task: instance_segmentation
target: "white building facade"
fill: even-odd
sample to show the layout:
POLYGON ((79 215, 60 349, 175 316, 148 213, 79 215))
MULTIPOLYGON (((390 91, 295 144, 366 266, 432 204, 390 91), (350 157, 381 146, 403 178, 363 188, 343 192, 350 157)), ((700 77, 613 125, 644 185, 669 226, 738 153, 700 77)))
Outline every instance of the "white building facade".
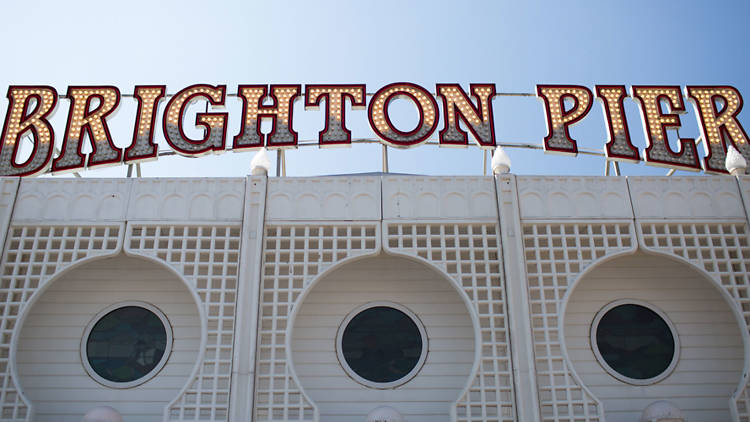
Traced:
POLYGON ((646 407, 665 399, 688 421, 750 421, 748 324, 750 320, 750 177, 556 177, 548 176, 442 177, 381 174, 304 178, 166 179, 1 179, 0 184, 0 244, 4 245, 0 267, 0 421, 80 421, 90 409, 109 405, 127 421, 365 421, 373 410, 382 407, 410 422, 459 421, 639 422, 646 407), (123 357, 123 342, 105 337, 123 327, 104 330, 108 318, 123 310, 143 312, 161 345, 128 362, 107 360, 106 353, 123 357), (390 331, 390 342, 403 342, 399 357, 378 368, 367 347, 376 350, 377 335, 354 337, 359 326, 390 331), (370 327, 379 320, 365 316, 394 316, 391 326, 370 327), (127 365, 140 366, 133 376, 127 365))

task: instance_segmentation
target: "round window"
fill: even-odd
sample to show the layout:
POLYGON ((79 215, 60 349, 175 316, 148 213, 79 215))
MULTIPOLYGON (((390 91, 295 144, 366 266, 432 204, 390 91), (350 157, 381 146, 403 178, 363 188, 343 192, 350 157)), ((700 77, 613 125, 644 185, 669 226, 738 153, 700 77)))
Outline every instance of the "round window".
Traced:
POLYGON ((414 377, 421 368, 427 356, 427 337, 423 326, 415 314, 402 306, 388 302, 379 302, 365 305, 356 309, 348 315, 339 329, 337 337, 337 353, 339 361, 348 374, 359 383, 374 388, 392 388, 405 383, 414 377))
POLYGON ((128 302, 114 305, 103 310, 92 320, 84 333, 81 344, 82 363, 89 375, 99 383, 113 388, 128 388, 144 383, 160 371, 168 359, 172 344, 172 334, 170 325, 164 314, 154 306, 141 302, 128 302))
POLYGON ((597 359, 606 371, 619 380, 636 385, 646 385, 660 381, 668 376, 676 366, 679 354, 678 336, 674 327, 663 312, 644 302, 629 300, 612 302, 603 308, 595 317, 591 332, 591 342, 597 359))

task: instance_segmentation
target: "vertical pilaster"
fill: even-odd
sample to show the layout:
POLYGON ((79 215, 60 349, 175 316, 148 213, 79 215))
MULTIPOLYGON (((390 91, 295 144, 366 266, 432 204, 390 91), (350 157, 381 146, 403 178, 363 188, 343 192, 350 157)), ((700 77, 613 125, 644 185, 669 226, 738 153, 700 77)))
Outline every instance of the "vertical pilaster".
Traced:
POLYGON ((243 219, 238 290, 237 313, 235 332, 234 360, 230 401, 230 422, 248 422, 253 420, 254 375, 259 295, 261 277, 262 251, 267 180, 267 176, 249 176, 246 181, 246 187, 243 219))
POLYGON ((516 398, 517 420, 527 422, 541 421, 537 391, 535 363, 529 314, 529 305, 526 287, 526 278, 521 231, 520 214, 515 176, 509 175, 496 176, 496 187, 501 236, 502 256, 506 279, 507 298, 511 344, 511 355, 513 359, 513 370, 516 398))

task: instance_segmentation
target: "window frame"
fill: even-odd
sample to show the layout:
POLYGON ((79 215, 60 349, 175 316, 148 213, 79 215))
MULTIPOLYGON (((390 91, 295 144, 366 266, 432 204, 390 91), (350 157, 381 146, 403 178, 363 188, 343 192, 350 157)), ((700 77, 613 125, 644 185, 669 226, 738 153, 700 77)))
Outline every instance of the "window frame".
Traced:
POLYGON ((139 301, 125 301, 109 305, 96 314, 91 320, 86 327, 81 338, 80 349, 81 362, 87 374, 96 382, 107 387, 119 389, 124 389, 136 387, 154 378, 165 366, 171 355, 173 343, 173 332, 171 324, 165 314, 158 308, 150 303, 139 301), (126 382, 117 382, 106 379, 97 373, 89 363, 87 351, 87 346, 90 334, 97 323, 104 317, 112 312, 124 307, 139 307, 148 310, 157 316, 163 324, 166 334, 166 341, 164 353, 159 361, 151 371, 135 380, 126 382))
POLYGON ((392 389, 407 383, 413 379, 420 371, 426 361, 429 351, 429 343, 427 333, 423 323, 417 315, 409 309, 400 304, 388 301, 375 301, 361 305, 349 312, 339 326, 336 337, 336 355, 340 365, 348 376, 358 383, 367 387, 375 389, 392 389), (343 335, 351 320, 362 312, 374 307, 386 307, 395 309, 403 313, 410 318, 417 328, 420 334, 422 342, 422 348, 419 359, 410 372, 397 380, 383 383, 371 381, 364 378, 357 374, 348 364, 343 353, 343 335))
POLYGON ((591 324, 590 333, 590 346, 600 366, 610 375, 622 382, 633 385, 642 386, 655 384, 667 378, 674 370, 678 364, 680 353, 680 341, 676 327, 663 311, 652 304, 642 300, 632 299, 621 299, 609 303, 599 310, 591 324), (620 373, 608 364, 600 352, 597 340, 597 333, 601 319, 611 310, 622 305, 635 305, 643 307, 653 312, 663 320, 671 332, 674 344, 674 351, 669 365, 659 374, 653 377, 645 379, 638 379, 629 377, 620 373))

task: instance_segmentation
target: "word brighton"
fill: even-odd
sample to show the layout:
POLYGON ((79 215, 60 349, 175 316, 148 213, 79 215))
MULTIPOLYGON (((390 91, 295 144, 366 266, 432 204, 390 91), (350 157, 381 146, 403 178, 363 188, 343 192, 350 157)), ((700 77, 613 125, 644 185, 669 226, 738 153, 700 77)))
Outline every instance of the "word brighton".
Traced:
MULTIPOLYGON (((51 86, 10 86, 7 95, 9 102, 0 145, 0 176, 32 176, 48 171, 57 172, 74 171, 119 163, 130 164, 157 158, 158 150, 154 138, 157 110, 167 96, 165 85, 135 85, 133 96, 138 102, 131 144, 122 150, 114 145, 107 122, 120 103, 121 93, 115 86, 69 86, 67 93, 70 105, 59 154, 53 159, 55 133, 48 119, 55 109, 59 97, 51 86), (21 140, 25 135, 34 144, 27 158, 21 158, 21 140), (91 152, 84 154, 84 138, 90 142, 91 152)), ((496 146, 492 101, 496 94, 495 84, 471 84, 468 94, 459 84, 437 84, 434 95, 422 86, 410 83, 394 83, 383 87, 371 96, 367 110, 371 128, 386 145, 405 148, 422 144, 435 132, 440 114, 444 123, 438 137, 440 146, 468 146, 469 133, 479 147, 492 148, 496 146), (413 103, 419 114, 419 123, 411 131, 396 128, 389 117, 389 106, 394 98, 404 98, 413 103), (437 99, 443 104, 440 112, 437 99)), ((681 169, 725 173, 724 162, 729 144, 734 146, 750 160, 748 138, 737 117, 743 106, 739 91, 729 86, 686 86, 684 95, 694 104, 706 152, 700 162, 695 139, 679 138, 677 151, 670 146, 666 131, 681 127, 680 114, 685 112, 683 92, 679 86, 632 86, 629 93, 639 103, 647 144, 642 156, 647 163, 681 169)), ((232 138, 232 151, 242 151, 262 148, 295 148, 299 137, 293 128, 293 104, 304 96, 305 108, 318 108, 325 103, 325 127, 317 136, 320 147, 350 145, 352 137, 346 123, 346 105, 356 109, 366 107, 366 87, 362 84, 346 85, 306 85, 303 94, 301 85, 239 85, 237 95, 242 102, 242 122, 239 132, 232 138), (260 121, 271 120, 269 133, 262 133, 260 121)), ((597 85, 593 92, 583 85, 537 85, 536 94, 544 102, 548 132, 543 142, 545 151, 573 155, 578 153, 577 142, 569 135, 569 128, 589 114, 594 98, 601 101, 609 134, 605 152, 608 159, 636 162, 641 160, 641 152, 632 144, 623 105, 628 93, 624 85, 597 85)), ((225 105, 226 85, 191 85, 171 96, 163 112, 162 131, 167 143, 179 154, 195 156, 226 151, 228 113, 212 110, 225 105), (188 137, 184 130, 188 106, 197 101, 205 101, 213 107, 197 114, 193 125, 204 128, 203 138, 188 137)))

